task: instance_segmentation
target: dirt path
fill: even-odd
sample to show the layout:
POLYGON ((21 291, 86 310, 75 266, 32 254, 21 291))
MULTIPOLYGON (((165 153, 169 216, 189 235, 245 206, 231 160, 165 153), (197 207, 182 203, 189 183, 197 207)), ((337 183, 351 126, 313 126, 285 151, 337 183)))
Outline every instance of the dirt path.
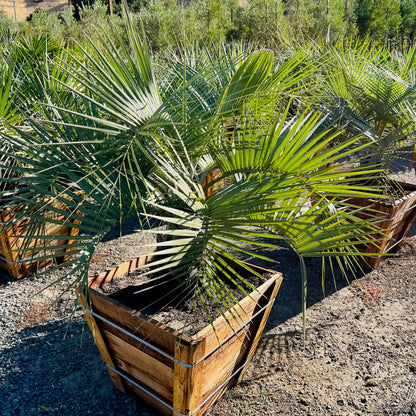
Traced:
POLYGON ((18 22, 25 20, 25 19, 37 9, 43 9, 49 11, 62 11, 66 8, 70 7, 69 0, 43 0, 39 1, 29 0, 16 0, 16 4, 13 0, 0 0, 0 10, 4 10, 8 16, 14 20, 15 18, 15 9, 16 11, 16 17, 18 22))
MULTIPOLYGON (((291 290, 283 284, 276 307, 244 382, 227 393, 214 409, 210 416, 236 415, 253 416, 277 415, 294 416, 302 415, 355 416, 363 415, 384 416, 416 416, 416 236, 407 239, 398 257, 386 260, 375 270, 348 286, 313 304, 307 310, 307 341, 304 348, 301 333, 301 315, 297 314, 285 319, 289 314, 278 305, 284 302, 291 290)), ((313 293, 309 302, 315 302, 313 293)))

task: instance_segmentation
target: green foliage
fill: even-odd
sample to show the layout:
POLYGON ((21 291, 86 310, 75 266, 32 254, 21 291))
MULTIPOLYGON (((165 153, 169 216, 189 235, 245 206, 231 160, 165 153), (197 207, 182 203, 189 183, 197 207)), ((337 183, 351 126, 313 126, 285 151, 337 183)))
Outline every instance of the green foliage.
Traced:
MULTIPOLYGON (((307 45, 311 41, 333 44, 342 39, 346 34, 350 37, 356 35, 363 39, 368 36, 375 42, 386 45, 390 48, 400 46, 403 50, 414 43, 416 23, 416 0, 298 0, 294 1, 274 0, 194 0, 190 1, 164 0, 130 0, 129 4, 136 26, 143 24, 150 44, 154 51, 196 44, 202 45, 211 42, 218 44, 226 41, 255 43, 260 46, 277 49, 288 43, 307 45)), ((109 3, 102 0, 74 0, 74 17, 69 9, 61 13, 47 13, 41 10, 35 12, 29 24, 20 23, 21 30, 27 33, 47 33, 59 41, 75 39, 82 44, 86 44, 86 35, 98 39, 99 35, 94 28, 104 23, 107 31, 112 31, 111 26, 106 23, 109 12, 109 3)), ((112 18, 120 29, 122 12, 119 0, 112 2, 113 10, 112 18)), ((3 22, 0 18, 0 27, 11 27, 11 20, 5 18, 3 22)))
POLYGON ((345 131, 339 138, 343 138, 362 133, 363 139, 373 144, 366 151, 368 155, 360 161, 371 166, 377 166, 387 171, 392 162, 401 156, 401 148, 414 138, 416 130, 416 113, 413 108, 416 99, 415 80, 415 51, 413 47, 404 57, 400 54, 393 55, 387 54, 387 61, 385 48, 369 48, 369 43, 364 43, 354 48, 350 46, 346 48, 333 48, 329 50, 331 66, 325 81, 326 88, 322 95, 323 111, 329 111, 329 117, 330 123, 342 127, 345 131))
MULTIPOLYGON (((0 151, 4 166, 21 176, 19 186, 8 194, 4 206, 24 201, 28 204, 18 215, 33 218, 40 228, 45 219, 40 213, 47 196, 68 203, 73 218, 82 220, 80 234, 74 237, 71 275, 76 276, 76 284, 86 285, 89 266, 96 246, 109 229, 134 216, 140 219, 146 232, 163 233, 169 238, 160 243, 154 267, 160 272, 157 283, 163 278, 187 288, 191 296, 205 303, 211 298, 222 314, 234 302, 225 285, 224 276, 229 278, 244 292, 247 285, 240 273, 229 266, 226 260, 231 260, 247 269, 239 260, 241 255, 269 260, 258 247, 279 249, 279 240, 285 240, 298 253, 303 284, 304 313, 306 309, 307 274, 303 257, 333 258, 354 268, 357 242, 370 243, 371 220, 360 219, 356 207, 334 201, 335 196, 370 196, 375 189, 364 186, 357 180, 375 174, 374 170, 360 167, 351 169, 344 165, 345 158, 356 154, 357 137, 338 143, 337 132, 321 131, 321 114, 308 110, 293 111, 293 96, 301 103, 303 89, 320 66, 302 51, 278 62, 270 50, 249 51, 231 48, 187 49, 182 60, 165 62, 157 77, 147 43, 137 32, 130 15, 125 15, 124 22, 126 41, 115 29, 116 41, 104 34, 98 43, 92 38, 88 47, 80 47, 74 52, 69 49, 50 59, 46 57, 41 70, 26 75, 30 88, 20 90, 28 102, 35 102, 36 113, 24 107, 26 128, 18 124, 1 135, 3 142, 19 149, 15 154, 3 145, 0 151), (218 180, 224 184, 209 197, 204 191, 218 180), (221 176, 204 186, 204 181, 214 169, 221 176), (161 222, 167 227, 164 231, 154 227, 161 222), (17 166, 10 163, 10 156, 17 161, 17 166), (73 191, 81 190, 85 198, 73 191)), ((1 182, 13 185, 17 180, 2 177, 1 182)), ((51 256, 64 256, 62 252, 51 256)))
POLYGON ((383 41, 386 43, 390 39, 397 35, 402 24, 403 15, 400 13, 405 10, 401 9, 401 0, 379 0, 375 1, 369 0, 359 0, 356 9, 356 19, 359 33, 362 37, 369 36, 375 40, 383 41))

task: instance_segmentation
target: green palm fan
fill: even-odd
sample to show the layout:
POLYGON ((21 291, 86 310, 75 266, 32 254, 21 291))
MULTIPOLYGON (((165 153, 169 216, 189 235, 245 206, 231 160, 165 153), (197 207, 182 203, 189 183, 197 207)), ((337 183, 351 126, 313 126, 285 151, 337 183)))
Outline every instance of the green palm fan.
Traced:
POLYGON ((393 159, 399 159, 403 148, 415 133, 416 121, 413 105, 416 97, 416 92, 409 69, 414 61, 414 53, 410 53, 408 59, 402 62, 402 66, 393 65, 389 68, 386 63, 382 66, 376 62, 376 51, 367 51, 363 47, 349 51, 332 49, 330 53, 331 72, 326 79, 327 83, 321 97, 322 108, 329 113, 332 122, 345 129, 345 134, 339 138, 363 133, 363 139, 373 143, 372 147, 366 149, 367 157, 360 159, 366 164, 387 170, 393 159))
MULTIPOLYGON (((164 96, 159 90, 146 44, 139 38, 128 18, 129 45, 121 45, 119 50, 110 42, 106 48, 91 47, 92 52, 84 51, 85 61, 75 57, 62 71, 72 75, 70 82, 59 83, 81 101, 79 108, 66 109, 54 103, 55 95, 46 92, 44 105, 38 105, 42 118, 29 117, 31 132, 16 127, 14 135, 2 133, 3 141, 14 142, 22 151, 15 157, 19 163, 13 170, 25 176, 21 186, 7 195, 7 205, 25 201, 27 207, 20 214, 30 216, 41 229, 44 198, 48 196, 63 200, 70 196, 69 205, 72 217, 81 218, 80 233, 71 245, 75 254, 71 260, 57 267, 71 265, 72 286, 87 288, 89 266, 96 246, 109 230, 132 216, 141 220, 143 231, 161 233, 153 228, 156 221, 168 225, 164 233, 168 238, 159 244, 158 258, 152 267, 161 279, 176 282, 204 305, 210 298, 222 315, 234 301, 224 281, 224 275, 245 293, 251 287, 241 274, 229 267, 228 259, 247 269, 241 259, 247 255, 268 261, 261 248, 279 247, 278 240, 286 239, 299 255, 306 296, 306 272, 302 258, 310 256, 346 258, 348 266, 354 266, 347 258, 357 256, 356 243, 370 243, 371 220, 360 220, 356 208, 334 202, 334 196, 372 195, 373 188, 349 184, 352 178, 362 179, 376 172, 360 167, 340 170, 335 163, 365 147, 354 138, 333 146, 327 146, 337 140, 337 134, 320 134, 320 115, 308 112, 298 117, 290 116, 291 102, 288 97, 302 82, 302 68, 296 69, 295 81, 289 81, 300 55, 278 70, 273 69, 271 52, 256 52, 240 63, 230 80, 219 93, 211 108, 200 111, 195 86, 206 84, 206 75, 197 75, 184 84, 180 94, 191 97, 192 105, 175 105, 176 96, 164 96), (224 185, 209 197, 205 196, 201 171, 204 161, 217 169, 224 185), (205 133, 199 145, 194 144, 199 132, 205 133), (231 130, 225 122, 231 118, 235 121, 231 130), (74 189, 83 192, 85 199, 79 196, 74 189), (268 237, 269 241, 261 241, 257 237, 268 237), (186 111, 192 111, 192 118, 187 116, 186 111)), ((311 69, 306 66, 304 77, 308 79, 311 69)), ((57 258, 63 254, 53 252, 52 257, 57 258)), ((34 239, 38 232, 34 229, 31 235, 34 239)), ((10 155, 1 148, 2 155, 10 155)))

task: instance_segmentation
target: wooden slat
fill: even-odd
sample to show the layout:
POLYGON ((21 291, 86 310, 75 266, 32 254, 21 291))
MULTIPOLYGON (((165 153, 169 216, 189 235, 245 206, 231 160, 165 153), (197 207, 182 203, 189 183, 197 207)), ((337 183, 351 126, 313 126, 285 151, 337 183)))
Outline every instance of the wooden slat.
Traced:
POLYGON ((141 351, 127 343, 113 334, 103 331, 103 336, 107 341, 108 348, 112 353, 114 363, 121 369, 139 381, 148 386, 154 391, 160 394, 166 402, 171 402, 173 398, 173 368, 167 366, 163 364, 149 355, 141 351))
POLYGON ((239 333, 240 339, 236 337, 232 339, 213 354, 205 360, 205 365, 204 369, 202 397, 204 400, 234 373, 243 363, 244 358, 247 354, 249 340, 243 332, 239 333))
POLYGON ((380 262, 385 257, 380 254, 387 253, 395 253, 400 248, 400 244, 394 245, 400 240, 406 236, 413 222, 416 218, 416 208, 408 209, 416 204, 416 185, 400 182, 399 184, 408 194, 403 197, 393 201, 381 199, 351 198, 346 199, 352 204, 369 209, 367 212, 363 211, 359 216, 364 219, 373 216, 378 216, 380 219, 377 224, 381 231, 373 236, 379 239, 378 245, 374 244, 359 246, 357 248, 368 254, 375 254, 370 257, 365 257, 363 261, 368 265, 373 268, 377 267, 380 262), (393 250, 389 249, 394 246, 393 250))
POLYGON ((196 365, 194 364, 203 357, 205 340, 202 339, 191 343, 179 341, 175 353, 176 360, 192 365, 194 367, 187 367, 175 361, 174 365, 173 392, 173 406, 175 410, 185 415, 193 414, 193 416, 199 416, 200 412, 196 410, 201 402, 202 379, 204 366, 204 360, 196 365))
MULTIPOLYGON (((208 412, 215 403, 226 393, 227 389, 235 383, 235 377, 228 382, 211 397, 201 408, 201 414, 204 415, 208 412)), ((229 416, 227 415, 223 414, 225 415, 223 416, 229 416)))
MULTIPOLYGON (((101 356, 104 362, 109 365, 113 368, 117 368, 114 364, 111 356, 97 324, 93 316, 89 313, 85 313, 85 318, 87 322, 101 356)), ((120 391, 125 392, 125 389, 122 381, 119 375, 107 367, 108 372, 111 380, 114 386, 120 391)), ((87 303, 84 294, 80 294, 80 304, 87 308, 87 303)))
POLYGON ((152 252, 144 256, 141 256, 123 263, 111 269, 97 274, 93 277, 89 279, 89 284, 90 288, 94 289, 98 288, 106 283, 110 282, 114 279, 126 274, 130 274, 138 268, 143 266, 153 258, 152 252))
POLYGON ((181 337, 180 333, 152 319, 147 316, 127 307, 116 300, 103 295, 92 289, 91 288, 90 294, 95 312, 100 315, 112 321, 124 329, 142 338, 146 339, 169 355, 173 357, 177 341, 181 337))
POLYGON ((241 320, 236 321, 232 313, 228 311, 225 315, 226 319, 221 316, 214 321, 213 325, 215 328, 215 333, 211 325, 209 325, 198 333, 194 338, 206 338, 206 349, 205 354, 207 354, 220 343, 225 339, 244 322, 248 320, 253 314, 257 303, 264 296, 262 292, 266 291, 268 287, 272 285, 276 279, 281 279, 281 273, 275 273, 272 277, 263 283, 258 289, 258 291, 254 291, 248 296, 239 302, 239 306, 235 306, 235 314, 241 315, 241 320), (242 314, 244 310, 246 314, 242 314))
MULTIPOLYGON (((247 352, 245 359, 246 364, 242 370, 237 380, 237 383, 241 382, 247 370, 249 361, 250 361, 256 350, 262 334, 265 327, 271 311, 273 306, 273 303, 267 307, 263 313, 263 316, 258 318, 259 324, 257 327, 257 331, 251 339, 251 344, 247 352)), ((270 293, 267 299, 274 299, 276 296, 282 282, 282 278, 276 279, 274 283, 268 290, 270 293)))
MULTIPOLYGON (((16 262, 24 258, 34 257, 42 252, 42 245, 47 250, 53 250, 53 247, 63 244, 68 244, 69 240, 57 238, 53 240, 44 240, 40 234, 37 238, 25 238, 30 231, 30 219, 26 218, 17 221, 10 226, 3 228, 0 232, 4 239, 0 240, 4 252, 9 251, 9 258, 3 255, 9 262, 16 262), (37 249, 22 251, 20 250, 34 248, 36 245, 37 249)), ((37 268, 42 268, 53 261, 50 259, 40 261, 33 259, 14 265, 5 266, 13 278, 22 278, 29 272, 37 268)), ((75 236, 78 232, 78 229, 72 228, 70 224, 81 221, 68 219, 67 225, 61 225, 50 222, 44 222, 44 235, 49 235, 63 236, 71 235, 75 236)), ((13 221, 16 215, 22 208, 16 208, 15 212, 11 211, 1 212, 1 222, 9 222, 13 221)), ((68 218, 62 214, 53 214, 48 217, 62 221, 68 218)), ((57 206, 62 209, 67 208, 62 202, 58 202, 57 206)), ((69 253, 63 260, 71 258, 69 253)), ((47 203, 53 203, 52 199, 44 202, 47 203)), ((49 214, 46 214, 46 221, 49 214)))
MULTIPOLYGON (((111 325, 101 320, 100 325, 103 332, 112 334, 138 350, 144 351, 148 355, 153 358, 157 360, 164 365, 173 369, 173 359, 168 358, 163 355, 140 342, 135 339, 128 334, 115 328, 111 325)), ((153 344, 152 334, 150 332, 144 340, 152 344, 153 344)), ((138 335, 137 333, 133 335, 138 335)))

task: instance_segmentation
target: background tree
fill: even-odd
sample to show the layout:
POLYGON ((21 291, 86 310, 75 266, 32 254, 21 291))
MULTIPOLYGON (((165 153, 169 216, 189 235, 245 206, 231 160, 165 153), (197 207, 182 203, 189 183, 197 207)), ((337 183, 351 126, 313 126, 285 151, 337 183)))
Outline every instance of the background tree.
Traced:
POLYGON ((416 0, 402 0, 400 3, 400 11, 402 20, 400 28, 401 44, 403 45, 406 43, 413 46, 416 30, 416 0))
POLYGON ((362 37, 368 36, 377 41, 382 41, 386 43, 398 34, 402 23, 401 7, 401 0, 359 0, 355 10, 356 21, 359 34, 362 37))

